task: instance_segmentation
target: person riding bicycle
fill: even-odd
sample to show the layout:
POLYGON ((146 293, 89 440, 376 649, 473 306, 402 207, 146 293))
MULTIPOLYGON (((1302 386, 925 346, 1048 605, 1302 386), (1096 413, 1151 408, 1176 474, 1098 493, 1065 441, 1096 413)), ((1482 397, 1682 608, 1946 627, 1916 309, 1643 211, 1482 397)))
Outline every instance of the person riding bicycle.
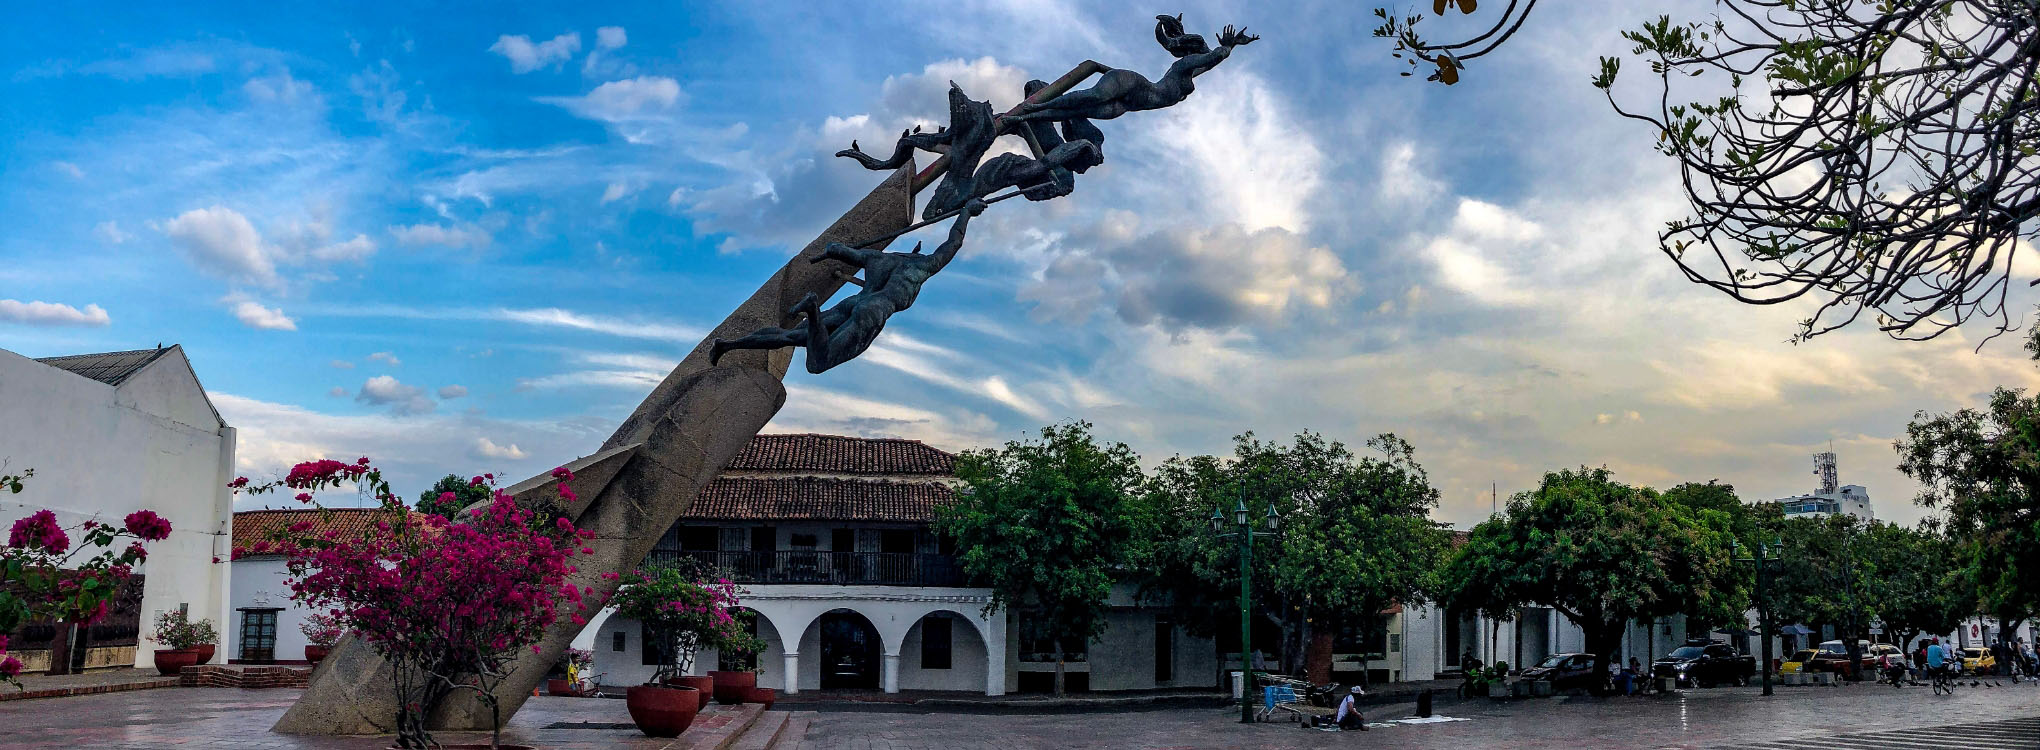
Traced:
POLYGON ((1947 676, 1948 653, 1936 637, 1927 647, 1927 667, 1929 674, 1935 677, 1942 677, 1947 676))

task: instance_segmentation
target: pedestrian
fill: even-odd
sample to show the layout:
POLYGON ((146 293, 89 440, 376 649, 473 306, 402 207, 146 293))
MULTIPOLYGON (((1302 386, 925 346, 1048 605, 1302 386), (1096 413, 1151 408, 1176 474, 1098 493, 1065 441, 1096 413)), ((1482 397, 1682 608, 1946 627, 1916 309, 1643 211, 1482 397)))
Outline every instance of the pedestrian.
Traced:
POLYGON ((1338 728, 1343 731, 1357 730, 1362 731, 1368 731, 1364 720, 1356 704, 1356 698, 1365 695, 1362 687, 1354 686, 1340 703, 1335 718, 1338 728))

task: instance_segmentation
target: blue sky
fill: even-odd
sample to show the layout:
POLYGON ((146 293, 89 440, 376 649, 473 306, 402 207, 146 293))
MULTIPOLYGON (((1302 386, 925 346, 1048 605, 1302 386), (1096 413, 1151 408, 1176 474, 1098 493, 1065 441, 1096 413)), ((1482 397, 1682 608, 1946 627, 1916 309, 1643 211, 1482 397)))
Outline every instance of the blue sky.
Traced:
POLYGON ((1625 52, 1615 33, 1671 5, 1591 2, 1540 10, 1517 39, 1449 88, 1402 78, 1361 5, 1196 2, 1163 8, 1010 0, 1004 2, 573 4, 63 4, 20 11, 0 36, 0 226, 0 346, 32 357, 181 343, 241 441, 241 468, 262 475, 309 456, 377 456, 410 493, 442 472, 532 474, 590 450, 698 337, 878 179, 830 152, 939 119, 947 80, 1004 109, 1029 77, 1052 78, 1087 57, 1157 75, 1170 60, 1151 41, 1152 14, 1181 11, 1194 32, 1242 23, 1264 37, 1206 76, 1183 106, 1105 122, 1107 162, 1060 202, 1000 204, 975 227, 964 253, 862 359, 820 376, 790 375, 791 399, 772 429, 913 437, 951 449, 992 445, 1057 420, 1082 417, 1151 458, 1227 450, 1231 434, 1317 430, 1355 445, 1384 430, 1408 437, 1447 495, 1440 517, 1462 524, 1485 516, 1489 489, 1525 490, 1542 470, 1586 463, 1653 486, 1720 478, 1759 498, 1809 490, 1812 451, 1835 445, 1844 481, 1869 485, 1882 515, 1917 518, 1890 446, 1912 412, 1977 404, 1992 385, 2035 386, 2035 370, 2010 341, 1972 352, 1977 334, 1904 345, 1856 330, 1795 347, 1784 343, 1804 308, 1747 308, 1684 281, 1655 249, 1652 231, 1684 210, 1670 166, 1586 84, 1598 55, 1625 52))

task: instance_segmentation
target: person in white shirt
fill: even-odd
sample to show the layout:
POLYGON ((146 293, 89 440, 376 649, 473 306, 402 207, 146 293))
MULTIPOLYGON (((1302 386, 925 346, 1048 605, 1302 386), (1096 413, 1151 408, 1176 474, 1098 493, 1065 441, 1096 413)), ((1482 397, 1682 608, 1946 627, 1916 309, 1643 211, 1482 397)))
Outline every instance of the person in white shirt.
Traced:
POLYGON ((1364 720, 1356 704, 1356 698, 1365 695, 1363 688, 1355 685, 1339 704, 1335 720, 1340 730, 1367 730, 1364 720))

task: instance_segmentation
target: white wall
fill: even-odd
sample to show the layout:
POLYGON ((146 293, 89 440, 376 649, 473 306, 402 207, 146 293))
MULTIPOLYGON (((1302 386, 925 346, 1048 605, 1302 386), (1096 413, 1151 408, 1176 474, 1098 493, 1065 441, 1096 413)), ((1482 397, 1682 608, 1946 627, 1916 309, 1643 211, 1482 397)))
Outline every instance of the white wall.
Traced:
POLYGON ((290 589, 286 582, 288 574, 284 558, 277 556, 246 556, 231 563, 233 601, 222 636, 229 642, 225 650, 231 659, 243 659, 240 631, 244 608, 283 608, 277 615, 277 628, 274 656, 277 661, 299 661, 305 658, 304 649, 309 643, 300 628, 310 611, 290 598, 290 589))
POLYGON ((981 692, 985 689, 988 664, 988 654, 977 624, 966 617, 951 617, 951 666, 947 669, 926 669, 922 664, 922 633, 928 618, 924 618, 908 632, 903 642, 900 658, 900 687, 904 690, 933 690, 981 692))
MULTIPOLYGON (((229 564, 231 494, 226 485, 233 477, 235 433, 218 420, 179 349, 174 348, 117 388, 0 349, 0 444, 0 454, 10 474, 29 467, 37 471, 21 494, 0 496, 0 523, 8 524, 43 507, 55 511, 61 523, 69 527, 93 518, 116 525, 132 510, 152 509, 172 523, 171 538, 148 544, 149 558, 137 571, 147 575, 140 623, 146 636, 156 613, 187 606, 193 619, 210 618, 223 638, 218 649, 224 659, 230 627, 229 564)), ((153 643, 144 640, 137 650, 135 667, 153 667, 153 643)))

